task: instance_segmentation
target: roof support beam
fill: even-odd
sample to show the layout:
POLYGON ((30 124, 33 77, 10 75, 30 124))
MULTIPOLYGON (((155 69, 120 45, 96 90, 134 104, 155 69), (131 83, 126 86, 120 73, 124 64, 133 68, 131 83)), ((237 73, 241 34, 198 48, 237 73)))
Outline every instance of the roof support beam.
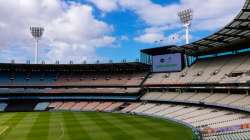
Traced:
POLYGON ((210 48, 213 47, 211 48, 215 47, 215 46, 207 44, 203 44, 194 42, 193 44, 198 46, 207 47, 205 48, 210 48))
POLYGON ((242 9, 243 12, 250 12, 250 9, 242 9))
POLYGON ((186 45, 188 46, 184 46, 185 51, 186 50, 190 50, 195 51, 199 50, 199 48, 195 46, 191 45, 193 46, 186 45))
POLYGON ((234 21, 246 22, 250 22, 250 19, 234 19, 234 21))
POLYGON ((231 29, 240 30, 250 30, 250 27, 225 27, 225 29, 228 29, 233 30, 231 29))
POLYGON ((205 38, 204 40, 208 41, 221 43, 225 43, 225 44, 229 42, 222 40, 218 40, 205 38))
POLYGON ((232 37, 244 38, 243 39, 248 37, 246 36, 234 34, 225 34, 219 33, 215 33, 215 35, 221 36, 232 37))

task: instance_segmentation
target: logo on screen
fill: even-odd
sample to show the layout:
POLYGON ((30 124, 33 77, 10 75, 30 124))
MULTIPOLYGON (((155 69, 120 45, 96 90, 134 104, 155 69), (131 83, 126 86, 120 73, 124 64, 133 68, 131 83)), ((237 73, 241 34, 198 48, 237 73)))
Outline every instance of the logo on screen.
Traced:
POLYGON ((169 58, 168 56, 166 60, 169 61, 167 62, 172 61, 170 60, 172 59, 170 55, 169 58))
POLYGON ((170 62, 172 58, 170 57, 165 58, 167 59, 162 58, 160 59, 160 63, 169 62, 170 62))
POLYGON ((159 62, 164 63, 165 61, 165 59, 163 58, 159 60, 161 61, 159 62))

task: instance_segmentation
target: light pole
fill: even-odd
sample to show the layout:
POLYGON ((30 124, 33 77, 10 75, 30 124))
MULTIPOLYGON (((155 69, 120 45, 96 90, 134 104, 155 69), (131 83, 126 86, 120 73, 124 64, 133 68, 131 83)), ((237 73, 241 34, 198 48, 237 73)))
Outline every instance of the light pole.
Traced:
POLYGON ((42 27, 30 27, 30 31, 32 35, 36 42, 35 49, 35 56, 34 54, 35 58, 35 63, 38 64, 38 43, 42 36, 44 31, 44 28, 42 27))
POLYGON ((185 29, 186 33, 185 37, 186 39, 186 44, 189 44, 189 31, 191 24, 192 19, 193 17, 193 13, 192 9, 188 9, 184 10, 178 13, 178 17, 179 16, 182 23, 185 29))
MULTIPOLYGON (((192 9, 185 9, 187 10, 180 11, 178 14, 179 17, 181 22, 182 22, 183 25, 185 29, 186 34, 185 35, 186 40, 186 44, 189 44, 189 31, 191 24, 192 19, 193 17, 193 13, 192 9)), ((189 65, 187 56, 186 55, 185 53, 184 55, 185 61, 185 65, 187 66, 189 65)))

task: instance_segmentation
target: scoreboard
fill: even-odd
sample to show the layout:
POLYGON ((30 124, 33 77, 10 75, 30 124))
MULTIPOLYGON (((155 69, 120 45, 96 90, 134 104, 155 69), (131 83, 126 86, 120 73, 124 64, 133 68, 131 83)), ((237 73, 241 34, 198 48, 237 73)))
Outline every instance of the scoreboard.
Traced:
POLYGON ((180 71, 182 70, 182 66, 183 62, 182 63, 183 58, 181 53, 176 53, 172 54, 156 55, 152 57, 152 68, 153 72, 173 72, 180 71))

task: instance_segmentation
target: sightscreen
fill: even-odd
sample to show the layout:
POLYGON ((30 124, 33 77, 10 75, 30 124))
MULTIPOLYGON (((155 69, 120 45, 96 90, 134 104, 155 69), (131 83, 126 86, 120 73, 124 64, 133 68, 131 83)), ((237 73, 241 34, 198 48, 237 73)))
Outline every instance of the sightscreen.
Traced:
POLYGON ((176 54, 171 54, 159 55, 153 56, 153 72, 170 72, 181 71, 182 67, 182 57, 181 53, 174 53, 176 54))

